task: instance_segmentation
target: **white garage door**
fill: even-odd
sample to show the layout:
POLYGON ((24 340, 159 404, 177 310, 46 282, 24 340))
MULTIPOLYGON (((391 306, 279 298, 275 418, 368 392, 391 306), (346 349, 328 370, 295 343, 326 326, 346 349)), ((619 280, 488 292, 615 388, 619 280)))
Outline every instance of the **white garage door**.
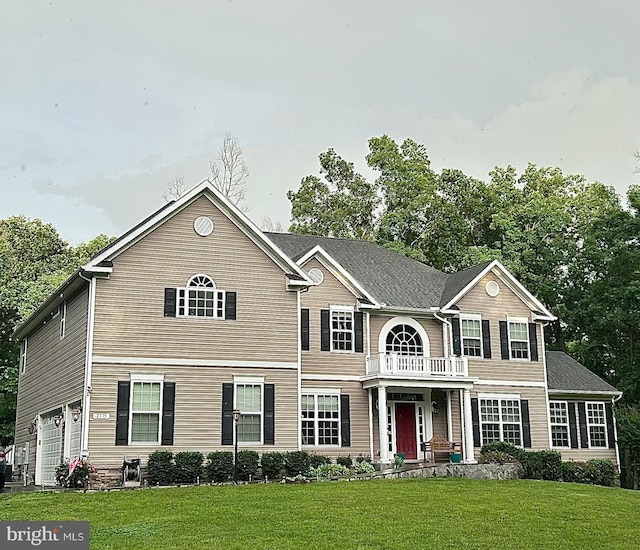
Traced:
POLYGON ((42 437, 40 449, 41 455, 41 470, 40 481, 41 485, 56 485, 55 472, 57 467, 60 463, 61 459, 62 427, 56 427, 53 417, 54 415, 42 417, 43 424, 42 437))

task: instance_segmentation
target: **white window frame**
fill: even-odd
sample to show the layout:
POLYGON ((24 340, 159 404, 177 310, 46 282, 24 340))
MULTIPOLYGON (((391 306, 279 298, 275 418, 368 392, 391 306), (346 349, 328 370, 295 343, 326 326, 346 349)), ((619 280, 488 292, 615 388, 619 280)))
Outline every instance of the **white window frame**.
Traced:
POLYGON ((507 317, 507 332, 509 351, 509 359, 516 361, 530 361, 530 351, 529 328, 529 318, 513 317, 507 317), (525 324, 525 329, 526 339, 523 340, 519 339, 512 339, 511 334, 511 324, 525 324), (525 349, 526 357, 514 357, 513 355, 512 342, 525 342, 525 349))
POLYGON ((568 401, 550 400, 549 403, 549 417, 551 433, 552 445, 553 448, 557 448, 566 449, 571 448, 571 438, 568 401), (566 429, 567 439, 568 445, 556 445, 553 439, 553 426, 558 427, 562 427, 566 429), (560 409, 563 410, 567 422, 557 422, 552 413, 552 407, 560 404, 560 409))
POLYGON ((588 443, 590 449, 607 449, 609 444, 605 403, 598 401, 587 401, 585 404, 585 411, 587 430, 588 443), (592 439, 591 428, 594 427, 602 427, 604 432, 604 445, 592 445, 592 439), (602 422, 590 422, 589 407, 590 405, 595 406, 602 411, 602 422))
POLYGON ((337 448, 341 447, 342 436, 341 431, 341 404, 340 402, 341 392, 340 388, 301 388, 301 396, 308 396, 313 397, 314 408, 313 411, 313 419, 305 418, 301 415, 301 420, 300 427, 302 440, 302 426, 303 422, 313 421, 314 439, 314 443, 302 443, 303 447, 308 448, 314 447, 329 448, 337 448), (318 397, 337 397, 337 418, 333 419, 319 418, 318 411, 318 397), (320 434, 319 429, 321 422, 337 422, 337 443, 333 444, 320 444, 319 441, 320 434))
MULTIPOLYGON (((260 437, 258 441, 243 441, 238 438, 238 446, 255 446, 264 444, 264 376, 234 376, 234 390, 233 394, 234 400, 234 410, 239 408, 237 403, 238 389, 239 386, 260 386, 260 412, 250 411, 245 412, 240 409, 241 414, 238 423, 244 414, 248 416, 260 415, 260 426, 259 435, 260 437)), ((233 438, 235 444, 236 431, 236 427, 234 424, 233 438)))
POLYGON ((66 327, 66 322, 67 302, 65 301, 59 306, 60 316, 60 340, 64 339, 65 335, 66 327))
POLYGON ((128 444, 134 446, 152 446, 161 444, 162 430, 162 416, 164 393, 164 374, 131 374, 130 377, 129 415, 128 430, 128 444), (134 385, 137 383, 160 383, 160 400, 158 414, 159 419, 158 426, 158 436, 157 441, 132 441, 132 422, 134 414, 155 414, 155 411, 133 411, 133 401, 134 385))
POLYGON ((355 315, 353 306, 332 306, 330 308, 329 326, 330 332, 330 344, 332 352, 343 353, 355 353, 355 315), (333 322, 334 318, 334 314, 346 314, 350 315, 351 329, 334 329, 333 322), (350 344, 350 349, 337 349, 335 346, 334 334, 339 334, 337 333, 351 334, 350 344))
POLYGON ((176 287, 176 316, 179 317, 194 319, 215 319, 224 320, 226 307, 226 292, 217 288, 213 278, 205 274, 196 274, 189 278, 185 287, 176 287), (189 314, 190 309, 189 304, 189 291, 202 292, 211 292, 213 295, 213 308, 212 315, 193 315, 189 314), (200 278, 206 278, 211 282, 212 286, 190 286, 193 281, 200 278))
POLYGON ((478 314, 460 314, 460 343, 462 356, 474 358, 480 358, 484 357, 482 322, 482 317, 478 314), (464 336, 464 321, 477 321, 479 325, 480 334, 478 337, 474 336, 464 336), (479 348, 480 352, 479 355, 467 355, 465 352, 465 347, 464 343, 465 339, 479 341, 479 348))
POLYGON ((26 372, 27 354, 28 340, 26 336, 21 342, 20 350, 19 365, 19 371, 21 375, 26 372))
POLYGON ((517 423, 519 427, 520 440, 520 444, 512 443, 518 447, 524 447, 524 438, 522 422, 522 417, 521 398, 520 394, 478 394, 478 411, 481 445, 485 445, 483 430, 483 424, 498 424, 500 436, 499 441, 504 442, 504 429, 505 425, 513 425, 517 422, 505 421, 503 417, 502 406, 503 401, 516 401, 518 404, 518 414, 519 420, 517 423), (482 402, 488 400, 498 400, 498 421, 483 421, 482 414, 482 402))

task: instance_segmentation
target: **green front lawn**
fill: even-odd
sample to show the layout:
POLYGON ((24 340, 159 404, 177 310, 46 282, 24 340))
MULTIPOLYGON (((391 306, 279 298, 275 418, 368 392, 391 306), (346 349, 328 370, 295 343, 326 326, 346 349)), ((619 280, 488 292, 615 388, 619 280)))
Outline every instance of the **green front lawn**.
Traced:
POLYGON ((318 483, 301 485, 259 484, 240 486, 193 487, 100 493, 26 493, 0 496, 0 520, 85 519, 91 522, 91 549, 192 549, 325 548, 335 550, 355 548, 423 549, 517 548, 586 549, 640 548, 640 492, 575 484, 529 481, 481 481, 458 479, 418 479, 318 483))

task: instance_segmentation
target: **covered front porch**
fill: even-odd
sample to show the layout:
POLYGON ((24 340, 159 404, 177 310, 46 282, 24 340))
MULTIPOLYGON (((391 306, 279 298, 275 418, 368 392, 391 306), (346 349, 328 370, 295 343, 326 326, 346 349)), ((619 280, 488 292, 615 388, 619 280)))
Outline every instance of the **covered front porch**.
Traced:
MULTIPOLYGON (((448 460, 448 456, 423 451, 425 444, 436 435, 459 445, 464 463, 469 464, 475 463, 474 455, 471 398, 470 391, 475 381, 466 375, 466 365, 457 365, 449 358, 431 362, 430 364, 451 367, 438 373, 421 371, 406 372, 369 372, 361 381, 369 396, 369 418, 372 446, 372 458, 383 465, 393 463, 395 455, 402 454, 406 462, 435 462, 435 458, 448 460)), ((379 363, 391 365, 392 361, 385 359, 379 363)))

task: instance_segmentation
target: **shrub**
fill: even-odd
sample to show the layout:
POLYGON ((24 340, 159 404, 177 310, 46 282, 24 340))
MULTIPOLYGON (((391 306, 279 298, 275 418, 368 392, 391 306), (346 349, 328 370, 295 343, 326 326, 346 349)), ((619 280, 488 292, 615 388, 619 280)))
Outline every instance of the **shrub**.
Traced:
POLYGON ((89 478, 89 474, 96 472, 95 468, 87 460, 78 460, 72 472, 69 474, 69 462, 64 461, 60 463, 56 469, 56 480, 60 486, 75 489, 83 489, 88 484, 89 478))
POLYGON ((174 483, 175 479, 175 466, 173 462, 173 453, 169 451, 154 451, 149 456, 147 466, 147 481, 149 485, 168 485, 174 483))
POLYGON ((269 452, 267 453, 263 453, 261 459, 261 463, 262 477, 266 479, 275 479, 281 477, 285 462, 284 455, 279 452, 269 452))
POLYGON ((563 470, 560 452, 547 450, 532 452, 525 452, 525 460, 523 464, 523 477, 526 479, 535 479, 555 481, 561 481, 563 477, 563 470))
POLYGON ((398 469, 403 467, 405 463, 405 461, 404 457, 397 453, 394 457, 394 463, 393 461, 394 468, 398 469))
POLYGON ((601 485, 606 486, 614 486, 616 477, 616 467, 610 460, 593 459, 586 462, 564 462, 562 465, 562 481, 569 482, 601 485))
POLYGON ((196 483, 202 477, 203 471, 203 465, 204 457, 202 453, 198 452, 180 452, 175 454, 176 482, 181 483, 196 483))
POLYGON ((287 476, 295 476, 299 474, 304 476, 308 475, 310 466, 310 458, 308 453, 304 451, 292 451, 285 454, 284 466, 287 476))
POLYGON ((340 464, 324 464, 316 468, 312 468, 310 472, 310 476, 315 477, 322 477, 326 478, 335 477, 341 477, 348 476, 350 472, 348 467, 340 464))
POLYGON ((310 468, 317 468, 325 464, 331 464, 331 458, 327 456, 323 455, 315 454, 315 453, 310 455, 309 460, 310 458, 310 468))
POLYGON ((243 450, 238 452, 237 458, 238 468, 238 478, 247 481, 255 477, 259 466, 259 456, 256 451, 248 450, 243 450))
POLYGON ((209 461, 206 467, 207 476, 212 481, 218 483, 229 481, 229 479, 233 476, 234 466, 233 453, 229 451, 210 452, 207 456, 209 461))
POLYGON ((479 459, 479 463, 486 463, 505 464, 514 463, 520 465, 520 463, 515 457, 508 453, 501 451, 497 451, 486 451, 481 452, 479 459))
POLYGON ((353 467, 354 473, 359 474, 371 474, 375 472, 375 469, 371 462, 363 460, 358 462, 357 459, 353 467))
POLYGON ((514 445, 513 444, 499 441, 494 442, 490 443, 484 445, 481 450, 481 455, 490 452, 494 451, 504 453, 509 455, 515 458, 519 462, 523 464, 526 460, 527 451, 514 445))
POLYGON ((350 456, 342 457, 344 456, 338 456, 336 460, 336 463, 343 466, 347 468, 351 467, 353 462, 350 456))
POLYGON ((372 463, 372 460, 370 456, 366 456, 361 453, 356 457, 355 462, 358 463, 365 462, 372 463))

